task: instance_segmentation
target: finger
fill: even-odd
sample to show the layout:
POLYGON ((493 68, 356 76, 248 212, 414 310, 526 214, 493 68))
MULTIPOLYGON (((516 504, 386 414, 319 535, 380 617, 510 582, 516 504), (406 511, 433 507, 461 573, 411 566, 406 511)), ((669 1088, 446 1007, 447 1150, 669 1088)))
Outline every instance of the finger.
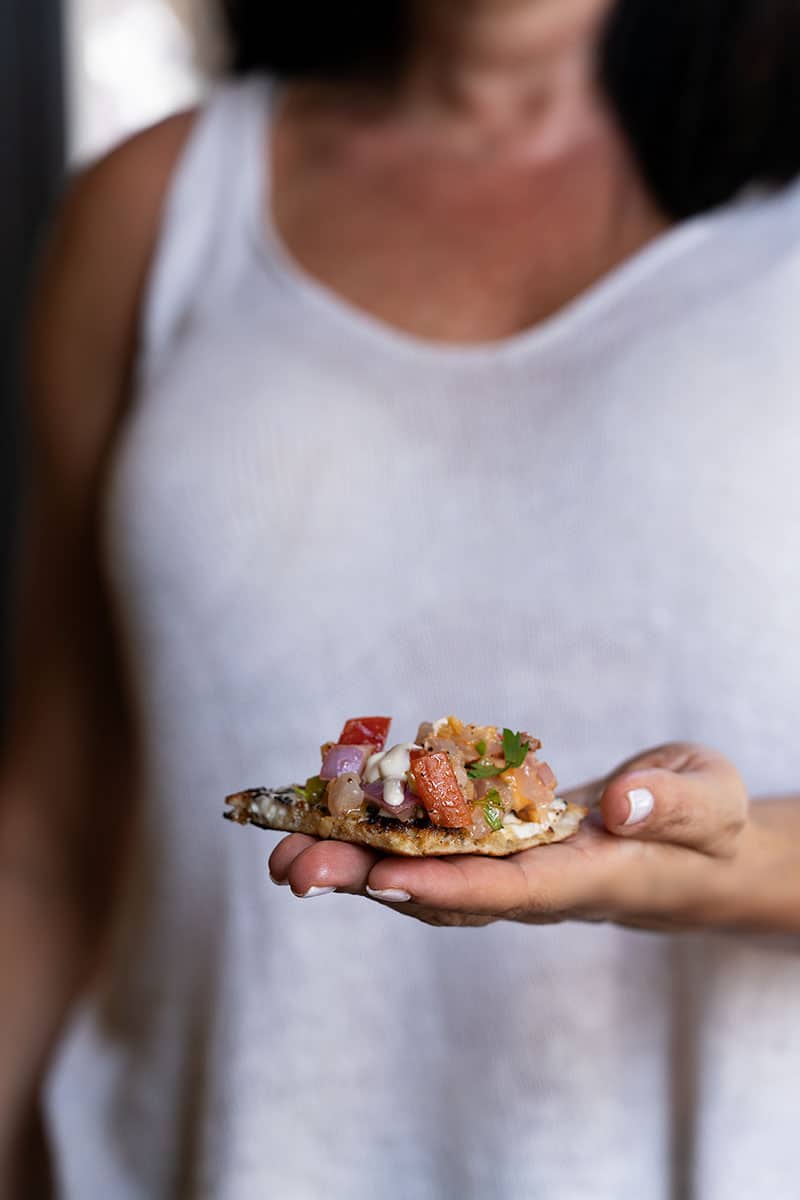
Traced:
POLYGON ((292 863, 299 855, 315 843, 316 839, 307 835, 296 833, 283 838, 274 849, 268 861, 269 874, 273 882, 279 885, 288 885, 288 872, 292 863))
POLYGON ((634 769, 624 769, 607 784, 601 800, 601 810, 606 828, 617 836, 667 842, 725 858, 733 852, 747 816, 748 804, 747 793, 740 775, 726 758, 700 747, 682 745, 663 747, 638 761, 634 769))
POLYGON ((293 858, 286 872, 286 878, 294 894, 300 898, 311 898, 337 891, 358 894, 364 894, 368 874, 379 858, 378 853, 363 846, 329 840, 313 841, 293 858))
POLYGON ((508 862, 468 856, 453 856, 452 858, 410 859, 387 858, 376 864, 370 872, 367 882, 370 896, 390 903, 409 902, 426 908, 448 912, 498 914, 519 906, 524 899, 524 889, 519 870, 510 866, 508 862))
POLYGON ((562 846, 542 846, 499 860, 475 855, 433 859, 382 858, 370 871, 367 881, 368 894, 389 903, 410 903, 428 910, 509 918, 553 915, 570 911, 580 905, 591 888, 595 872, 576 838, 562 846))

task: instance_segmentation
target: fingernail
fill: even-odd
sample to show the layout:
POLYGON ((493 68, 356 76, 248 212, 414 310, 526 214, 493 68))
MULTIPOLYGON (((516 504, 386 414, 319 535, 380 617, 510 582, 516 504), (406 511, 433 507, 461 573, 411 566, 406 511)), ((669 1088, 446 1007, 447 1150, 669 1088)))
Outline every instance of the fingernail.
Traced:
POLYGON ((630 806, 630 812, 624 824, 630 826, 643 822, 653 812, 655 800, 652 792, 648 789, 643 787, 634 789, 628 792, 627 796, 630 806))
POLYGON ((373 889, 367 886, 366 891, 370 897, 390 903, 404 903, 411 900, 410 894, 403 890, 399 889, 389 889, 379 890, 373 889))
POLYGON ((277 886, 289 886, 288 880, 280 880, 274 877, 270 871, 269 876, 271 882, 277 886))
POLYGON ((313 898, 334 893, 337 889, 334 887, 312 887, 303 893, 292 893, 299 899, 313 898))

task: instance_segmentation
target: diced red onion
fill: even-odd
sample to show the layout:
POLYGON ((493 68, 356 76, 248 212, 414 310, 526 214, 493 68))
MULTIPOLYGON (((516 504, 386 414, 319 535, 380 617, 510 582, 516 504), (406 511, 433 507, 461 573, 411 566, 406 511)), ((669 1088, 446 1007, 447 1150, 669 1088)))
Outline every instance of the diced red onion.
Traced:
POLYGON ((360 776, 367 758, 367 750, 365 746, 335 744, 325 753, 320 771, 320 778, 327 780, 333 780, 344 774, 354 774, 360 776))
POLYGON ((381 780, 364 785, 363 789, 367 800, 378 806, 382 814, 403 821, 409 821, 414 819, 419 801, 410 791, 406 785, 404 789, 404 800, 402 805, 396 806, 387 805, 384 800, 384 781, 381 780))

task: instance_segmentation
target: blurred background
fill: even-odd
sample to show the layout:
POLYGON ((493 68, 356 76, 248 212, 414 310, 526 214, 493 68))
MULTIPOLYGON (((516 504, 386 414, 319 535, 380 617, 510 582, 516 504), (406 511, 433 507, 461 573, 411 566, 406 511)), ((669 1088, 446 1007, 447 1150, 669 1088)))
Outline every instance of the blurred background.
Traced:
POLYGON ((46 223, 68 173, 106 151, 121 138, 198 99, 223 60, 225 52, 212 17, 212 6, 201 0, 2 0, 0 7, 0 177, 8 183, 0 193, 0 230, 3 270, 0 285, 0 531, 0 603, 2 662, 6 662, 10 573, 14 553, 13 532, 17 510, 23 439, 20 417, 20 341, 30 274, 46 223))
POLYGON ((221 52, 208 5, 198 0, 63 0, 67 114, 66 155, 71 164, 95 157, 119 139, 173 111, 193 103, 202 91, 204 81, 213 70, 221 52))

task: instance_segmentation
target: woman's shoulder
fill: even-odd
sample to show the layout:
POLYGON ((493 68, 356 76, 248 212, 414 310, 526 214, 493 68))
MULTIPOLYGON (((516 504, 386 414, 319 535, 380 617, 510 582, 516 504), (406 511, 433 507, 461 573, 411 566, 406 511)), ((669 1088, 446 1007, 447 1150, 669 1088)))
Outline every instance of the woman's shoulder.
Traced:
POLYGON ((752 283, 757 284, 767 275, 779 285, 783 276, 796 280, 800 249, 800 179, 796 179, 776 189, 753 189, 731 204, 709 215, 707 223, 712 235, 707 242, 708 257, 730 268, 739 261, 752 283))
POLYGON ((659 333, 672 326, 679 331, 703 321, 718 332, 742 325, 749 331, 748 344, 752 344, 755 329, 773 324, 776 311, 784 314, 780 323, 784 326, 800 281, 800 181, 794 181, 780 188, 753 190, 730 203, 675 226, 643 253, 622 276, 634 285, 618 292, 626 321, 655 329, 652 313, 657 312, 659 333))
POLYGON ((29 320, 29 391, 35 424, 59 437, 67 407, 77 437, 88 426, 113 428, 125 400, 126 382, 138 335, 141 301, 157 240, 162 211, 171 178, 196 115, 189 111, 170 118, 132 138, 74 176, 66 190, 39 264, 29 320))
POLYGON ((174 115, 132 136, 92 164, 78 172, 68 185, 57 226, 57 232, 64 249, 79 249, 85 270, 106 273, 121 286, 139 277, 146 266, 155 244, 163 207, 172 178, 197 116, 197 110, 188 110, 174 115))

